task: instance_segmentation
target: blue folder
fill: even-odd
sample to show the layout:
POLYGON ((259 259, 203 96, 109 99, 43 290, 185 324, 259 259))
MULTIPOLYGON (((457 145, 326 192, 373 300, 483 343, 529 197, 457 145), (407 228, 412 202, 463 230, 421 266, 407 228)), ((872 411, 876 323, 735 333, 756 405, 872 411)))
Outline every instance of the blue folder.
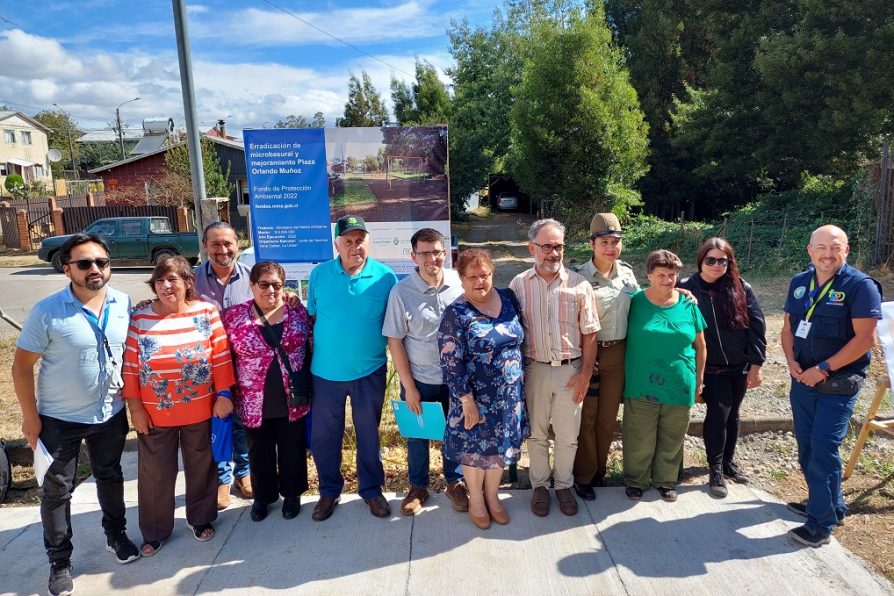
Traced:
POLYGON ((422 414, 418 415, 412 412, 404 400, 392 400, 392 406, 401 435, 406 438, 414 438, 434 440, 443 440, 446 425, 446 421, 441 404, 433 402, 421 402, 422 414))

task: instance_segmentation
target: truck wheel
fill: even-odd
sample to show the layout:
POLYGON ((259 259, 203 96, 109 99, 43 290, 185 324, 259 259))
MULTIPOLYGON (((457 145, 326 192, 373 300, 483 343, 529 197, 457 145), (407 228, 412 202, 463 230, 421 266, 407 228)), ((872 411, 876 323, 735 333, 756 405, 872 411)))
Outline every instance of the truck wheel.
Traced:
POLYGON ((62 260, 62 254, 61 250, 60 250, 52 254, 51 261, 52 266, 56 272, 63 273, 64 264, 62 260))
POLYGON ((4 502, 11 484, 12 473, 11 475, 11 465, 5 449, 5 445, 0 441, 0 503, 4 502))
POLYGON ((166 258, 176 256, 176 253, 170 250, 163 249, 156 252, 153 257, 153 264, 156 265, 162 260, 166 258))

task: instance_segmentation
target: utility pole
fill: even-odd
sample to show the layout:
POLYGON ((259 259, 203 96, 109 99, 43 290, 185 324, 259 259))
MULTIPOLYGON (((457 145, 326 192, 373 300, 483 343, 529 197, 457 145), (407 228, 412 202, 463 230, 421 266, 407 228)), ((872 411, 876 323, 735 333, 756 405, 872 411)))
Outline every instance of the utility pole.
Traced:
POLYGON ((209 222, 202 221, 202 205, 206 197, 205 183, 199 132, 197 126, 198 120, 196 115, 195 98, 191 64, 191 58, 185 0, 172 0, 181 83, 187 132, 187 137, 191 176, 194 196, 194 214, 197 235, 199 240, 200 256, 204 256, 201 243, 204 226, 209 222))
POLYGON ((136 97, 136 98, 126 101, 118 105, 116 109, 116 117, 121 157, 122 160, 126 159, 123 137, 123 129, 120 114, 120 108, 124 105, 131 102, 136 101, 141 99, 140 97, 136 97))

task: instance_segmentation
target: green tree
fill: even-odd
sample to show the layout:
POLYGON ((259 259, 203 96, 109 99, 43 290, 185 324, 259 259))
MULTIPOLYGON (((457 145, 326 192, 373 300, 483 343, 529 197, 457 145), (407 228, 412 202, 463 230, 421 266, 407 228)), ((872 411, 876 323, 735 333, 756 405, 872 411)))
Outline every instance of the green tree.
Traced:
MULTIPOLYGON (((121 160, 120 148, 118 143, 100 142, 88 142, 86 143, 78 143, 77 147, 79 158, 79 164, 82 170, 89 170, 121 160)), ((124 141, 126 149, 129 153, 128 144, 131 144, 130 150, 136 143, 124 141)))
POLYGON ((64 156, 58 163, 50 163, 54 176, 61 176, 62 169, 78 169, 80 160, 79 147, 75 141, 84 134, 68 114, 60 110, 55 111, 43 110, 34 115, 33 118, 51 130, 47 133, 49 149, 58 149, 64 156), (75 152, 73 157, 70 148, 75 152))
MULTIPOLYGON (((225 172, 222 168, 219 158, 212 141, 202 138, 200 142, 207 197, 229 197, 235 188, 229 181, 231 165, 228 161, 225 172)), ((188 144, 184 141, 168 149, 165 156, 166 167, 170 173, 185 179, 191 182, 188 144)))
POLYGON ((451 110, 451 99, 444 84, 440 81, 436 68, 427 61, 422 61, 416 58, 415 81, 411 87, 392 76, 391 81, 391 88, 395 117, 401 125, 429 125, 444 124, 448 122, 451 110))
POLYGON ((274 124, 273 128, 309 128, 311 125, 304 116, 289 115, 285 119, 279 120, 274 124))
POLYGON ((317 111, 314 115, 311 121, 310 126, 313 128, 321 128, 325 127, 325 117, 323 112, 317 111))
POLYGON ((363 69, 360 80, 352 73, 348 85, 348 100, 345 105, 344 114, 340 126, 345 127, 379 127, 389 119, 383 99, 373 85, 367 73, 363 69))
POLYGON ((614 45, 602 11, 598 6, 588 17, 570 17, 564 22, 542 22, 536 27, 510 116, 512 128, 512 173, 524 191, 537 199, 558 195, 563 215, 574 231, 584 230, 589 215, 598 210, 612 210, 624 216, 629 207, 638 203, 638 193, 633 189, 637 181, 646 171, 647 130, 635 91, 623 66, 621 54, 614 45))

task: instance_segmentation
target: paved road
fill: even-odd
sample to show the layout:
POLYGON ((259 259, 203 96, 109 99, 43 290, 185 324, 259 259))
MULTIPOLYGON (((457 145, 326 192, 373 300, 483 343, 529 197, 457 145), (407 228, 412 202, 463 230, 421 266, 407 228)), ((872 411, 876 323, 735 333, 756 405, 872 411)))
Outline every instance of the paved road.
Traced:
MULTIPOLYGON (((7 314, 22 323, 34 303, 45 296, 64 287, 67 282, 65 275, 56 272, 48 265, 44 267, 0 268, 0 305, 7 314)), ((151 268, 115 268, 112 273, 110 284, 116 288, 129 294, 133 300, 137 301, 151 296, 151 291, 145 283, 151 273, 151 268)), ((12 335, 17 332, 6 322, 0 321, 0 334, 12 335)))

